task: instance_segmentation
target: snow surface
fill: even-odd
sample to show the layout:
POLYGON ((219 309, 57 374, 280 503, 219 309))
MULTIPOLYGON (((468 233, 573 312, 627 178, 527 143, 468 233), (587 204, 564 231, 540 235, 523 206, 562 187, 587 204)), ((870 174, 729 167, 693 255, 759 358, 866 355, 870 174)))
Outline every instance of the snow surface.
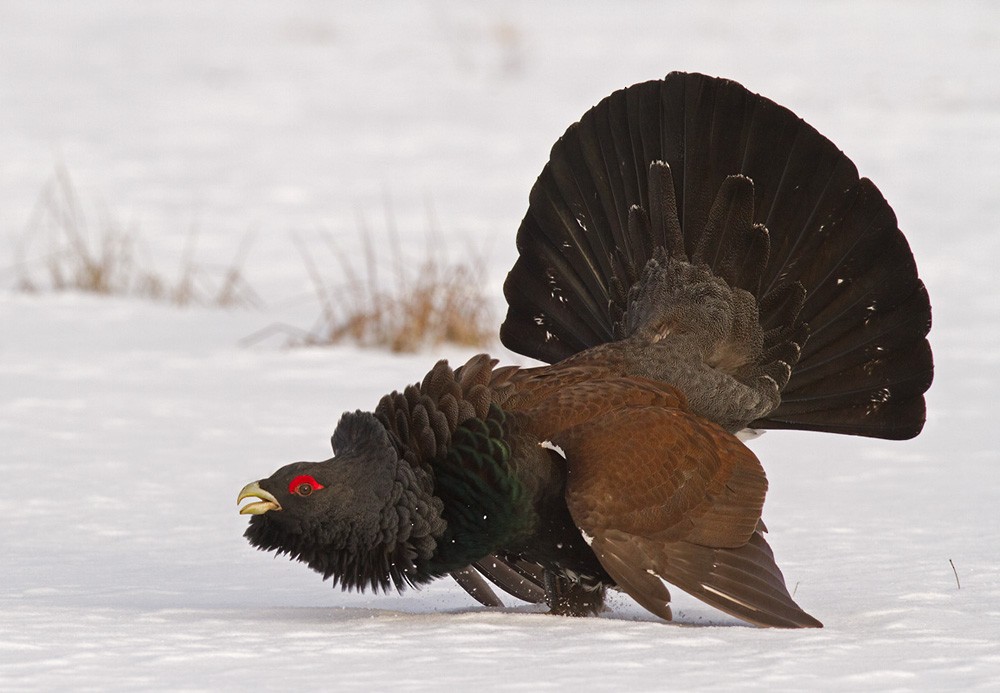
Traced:
POLYGON ((5 2, 0 5, 0 545, 0 689, 390 689, 638 690, 685 689, 998 690, 1000 680, 1000 476, 994 419, 1000 378, 1000 294, 995 283, 1000 251, 1000 5, 989 2, 714 2, 685 3, 469 3, 5 2), (304 567, 251 550, 234 498, 243 485, 294 459, 322 459, 341 411, 372 406, 381 394, 418 379, 438 357, 463 358, 456 348, 405 356, 347 348, 285 350, 274 338, 246 348, 239 340, 276 321, 307 327, 317 311, 292 235, 314 244, 322 230, 356 250, 360 223, 381 230, 387 209, 409 249, 422 248, 428 224, 454 252, 485 252, 500 317, 500 281, 515 257, 513 238, 532 183, 558 134, 607 92, 677 68, 728 76, 794 109, 846 151, 894 204, 935 306, 936 375, 925 433, 903 444, 774 431, 751 443, 771 478, 765 517, 777 558, 799 603, 827 625, 823 630, 792 632, 749 628, 675 591, 677 625, 662 624, 623 596, 602 619, 555 619, 523 604, 496 611, 480 608, 449 580, 399 596, 334 592, 304 567), (17 252, 40 191, 60 164, 67 168, 84 200, 137 227, 154 261, 175 268, 194 226, 199 261, 226 265, 247 233, 257 233, 245 274, 268 304, 263 311, 182 310, 135 299, 15 292, 17 252))

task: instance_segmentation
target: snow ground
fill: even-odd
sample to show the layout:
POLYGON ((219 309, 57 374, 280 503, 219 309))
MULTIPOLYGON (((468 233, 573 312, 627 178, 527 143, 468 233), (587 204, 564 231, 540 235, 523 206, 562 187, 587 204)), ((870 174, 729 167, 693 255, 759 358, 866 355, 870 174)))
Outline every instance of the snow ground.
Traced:
POLYGON ((1000 380, 1000 296, 994 283, 1000 252, 1000 6, 988 2, 642 3, 467 4, 137 3, 0 3, 0 540, 0 690, 301 688, 334 690, 438 687, 540 690, 685 689, 995 690, 1000 677, 1000 464, 992 421, 1000 380), (401 357, 353 348, 282 350, 271 339, 248 349, 239 340, 276 321, 309 326, 311 287, 291 239, 330 231, 348 248, 357 247, 359 216, 378 229, 388 206, 408 248, 421 248, 429 217, 451 249, 487 252, 494 295, 514 257, 513 235, 552 141, 591 105, 617 87, 663 75, 674 68, 729 76, 793 109, 845 149, 893 204, 932 295, 937 373, 924 434, 903 444, 774 431, 751 443, 772 481, 765 516, 779 563, 802 606, 826 623, 820 631, 786 632, 750 629, 675 591, 678 626, 661 624, 623 597, 603 619, 559 620, 523 606, 487 612, 447 580, 400 596, 335 593, 306 568, 253 551, 240 536, 246 523, 233 502, 240 486, 293 459, 326 457, 327 437, 343 409, 368 408, 385 392, 418 379, 438 357, 463 358, 458 348, 401 357), (261 312, 173 308, 133 299, 13 293, 18 248, 39 193, 58 164, 68 168, 83 198, 138 226, 154 260, 173 268, 195 226, 200 261, 225 265, 248 231, 257 233, 245 274, 269 305, 261 312))

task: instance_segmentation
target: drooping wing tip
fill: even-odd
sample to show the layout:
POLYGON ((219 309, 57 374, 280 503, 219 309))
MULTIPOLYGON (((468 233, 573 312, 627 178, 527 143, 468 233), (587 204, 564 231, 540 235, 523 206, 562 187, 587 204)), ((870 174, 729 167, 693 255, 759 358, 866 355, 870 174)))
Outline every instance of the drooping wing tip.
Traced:
POLYGON ((651 612, 669 621, 672 617, 669 593, 660 578, 680 588, 702 601, 732 616, 761 627, 792 628, 822 628, 823 624, 798 606, 790 596, 768 546, 758 531, 747 545, 738 549, 715 549, 682 541, 665 544, 618 532, 596 537, 592 545, 601 563, 622 590, 651 612))
POLYGON ((760 532, 755 532, 748 544, 737 549, 718 549, 681 542, 665 547, 663 559, 658 563, 663 578, 699 599, 733 616, 762 627, 793 628, 820 628, 823 624, 805 611, 793 600, 786 587, 782 573, 775 563, 772 551, 760 532))

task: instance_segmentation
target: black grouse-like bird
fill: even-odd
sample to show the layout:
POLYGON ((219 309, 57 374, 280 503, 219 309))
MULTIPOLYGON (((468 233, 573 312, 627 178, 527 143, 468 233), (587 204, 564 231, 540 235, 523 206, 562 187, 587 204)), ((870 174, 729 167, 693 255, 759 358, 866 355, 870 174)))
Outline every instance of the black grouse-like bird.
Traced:
POLYGON ((674 72, 663 79, 617 91, 592 108, 559 139, 530 194, 530 205, 517 235, 519 258, 504 284, 509 311, 499 333, 506 347, 552 365, 530 368, 502 367, 483 354, 454 369, 439 361, 421 382, 383 397, 373 412, 344 413, 333 435, 331 460, 290 464, 239 492, 251 521, 245 535, 256 548, 287 554, 347 589, 401 589, 450 574, 482 604, 501 604, 484 577, 524 601, 547 602, 554 614, 585 615, 600 611, 607 588, 621 589, 654 614, 671 619, 667 582, 740 619, 763 626, 814 627, 822 625, 793 602, 765 538, 761 514, 768 482, 758 459, 735 435, 739 430, 788 428, 895 439, 915 437, 925 422, 924 394, 932 381, 929 299, 892 210, 877 189, 836 146, 788 110, 729 80, 674 72))

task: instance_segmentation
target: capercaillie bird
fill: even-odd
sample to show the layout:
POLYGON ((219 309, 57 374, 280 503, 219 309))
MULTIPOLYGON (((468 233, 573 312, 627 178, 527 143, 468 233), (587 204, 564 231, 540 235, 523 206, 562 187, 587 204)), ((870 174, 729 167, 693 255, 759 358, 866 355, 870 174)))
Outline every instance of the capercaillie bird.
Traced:
POLYGON ((439 361, 421 382, 383 397, 373 412, 344 413, 333 435, 331 460, 290 464, 240 491, 250 544, 298 559, 345 589, 401 589, 450 574, 483 605, 502 604, 484 577, 519 599, 547 603, 554 614, 586 615, 601 611, 607 587, 622 590, 655 615, 671 619, 667 582, 740 619, 762 626, 813 627, 822 625, 793 602, 766 540, 761 515, 768 482, 757 458, 734 434, 744 429, 798 429, 894 439, 917 436, 925 420, 924 394, 933 379, 929 299, 894 213, 878 190, 836 146, 791 112, 731 81, 694 74, 674 73, 617 91, 593 107, 558 140, 530 195, 528 209, 517 235, 518 258, 503 287, 510 308, 499 334, 507 347, 551 365, 530 368, 502 367, 483 354, 454 369, 439 361))

